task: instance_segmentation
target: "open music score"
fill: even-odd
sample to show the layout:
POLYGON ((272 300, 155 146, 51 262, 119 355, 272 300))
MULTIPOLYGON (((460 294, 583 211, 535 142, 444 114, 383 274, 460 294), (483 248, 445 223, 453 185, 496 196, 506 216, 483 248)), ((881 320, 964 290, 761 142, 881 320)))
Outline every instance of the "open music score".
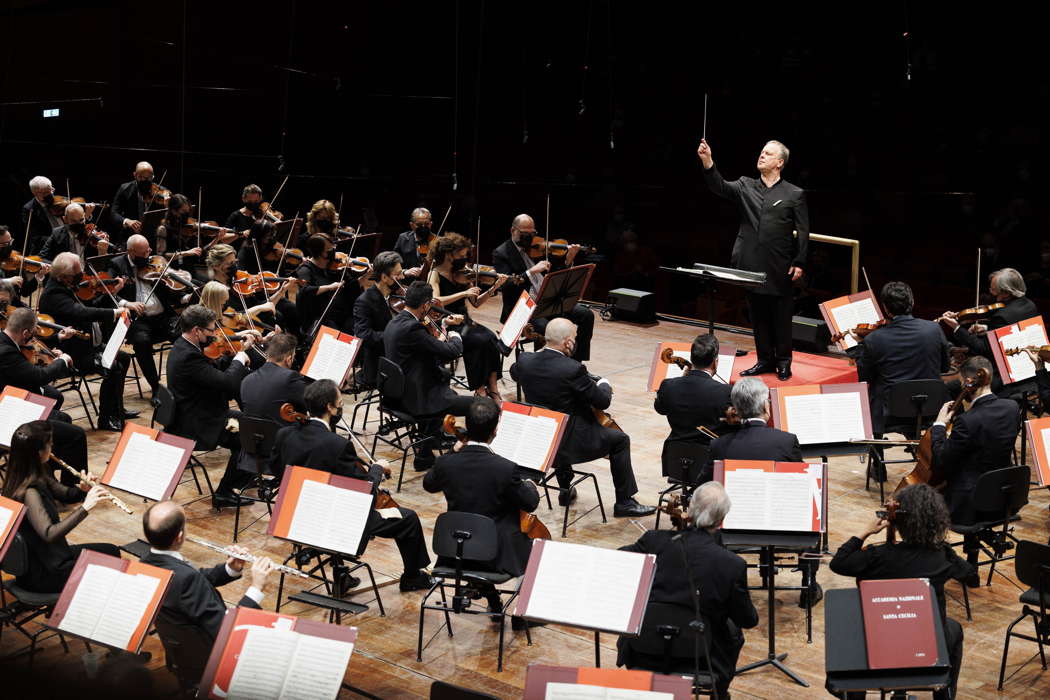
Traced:
POLYGON ((336 553, 355 555, 361 551, 366 543, 365 532, 375 501, 371 481, 342 476, 290 464, 284 473, 267 534, 286 540, 336 553))
MULTIPOLYGON (((684 370, 674 363, 664 363, 660 357, 666 348, 670 348, 674 356, 690 362, 692 344, 687 342, 662 342, 657 344, 652 360, 648 382, 648 391, 657 391, 663 380, 683 376, 684 370)), ((736 349, 734 345, 726 342, 720 342, 716 370, 717 378, 728 384, 732 382, 733 371, 736 349)))
POLYGON ((773 532, 826 532, 826 515, 828 506, 827 467, 822 463, 800 463, 757 460, 726 460, 714 462, 714 480, 722 483, 732 502, 732 507, 723 525, 724 530, 768 531, 773 532))
POLYGON ((0 495, 0 562, 2 562, 20 526, 25 514, 25 509, 23 504, 0 495))
POLYGON ((82 550, 48 622, 48 627, 114 648, 137 653, 160 607, 172 575, 168 570, 134 561, 125 560, 89 550, 82 550))
POLYGON ((523 329, 529 322, 536 307, 536 303, 532 298, 527 290, 522 292, 502 328, 499 335, 499 340, 508 350, 512 350, 520 339, 523 329))
POLYGON ((1004 384, 1010 384, 1035 377, 1036 366, 1025 352, 1007 356, 1004 351, 1031 346, 1040 347, 1048 344, 1046 328, 1040 315, 988 332, 988 338, 996 366, 1004 384))
MULTIPOLYGON (((859 293, 848 295, 829 300, 819 305, 820 311, 831 331, 832 336, 842 333, 846 333, 861 324, 874 324, 884 318, 871 290, 867 290, 859 293)), ((837 343, 843 350, 856 346, 858 342, 847 334, 837 343)))
POLYGON ((567 414, 552 411, 534 406, 528 406, 504 400, 501 405, 501 414, 495 438, 490 445, 493 452, 523 467, 545 472, 553 463, 563 437, 568 418, 567 414))
POLYGON ((157 501, 170 498, 178 484, 195 446, 194 441, 131 422, 127 421, 101 480, 104 485, 157 501))
POLYGON ((355 336, 341 332, 326 326, 322 326, 319 330, 306 360, 300 372, 305 376, 315 380, 330 379, 341 386, 351 371, 361 346, 361 340, 355 336))
POLYGON ((526 618, 602 631, 631 635, 639 633, 655 570, 656 560, 654 555, 607 549, 585 545, 536 539, 533 544, 514 614, 526 618))
POLYGON ((252 608, 239 607, 228 610, 213 646, 200 684, 199 697, 222 699, 231 698, 317 700, 337 697, 357 639, 357 628, 340 626, 252 608))
POLYGON ((103 367, 107 369, 111 368, 114 361, 123 343, 125 342, 126 336, 131 324, 131 320, 127 310, 116 319, 113 330, 104 348, 101 358, 101 363, 103 367))
POLYGON ((1025 420, 1025 428, 1029 442, 1032 448, 1035 464, 1034 474, 1039 487, 1050 485, 1050 416, 1025 420))
POLYGON ((16 429, 27 422, 46 419, 50 414, 56 404, 56 400, 9 385, 0 393, 0 447, 10 447, 12 435, 16 429))
POLYGON ((854 383, 774 387, 770 389, 774 427, 795 434, 801 445, 843 443, 858 439, 872 439, 872 433, 867 382, 854 383))
POLYGON ((525 688, 522 696, 524 700, 687 700, 692 697, 691 678, 678 675, 665 675, 649 671, 637 670, 555 666, 540 664, 530 664, 526 672, 525 688))

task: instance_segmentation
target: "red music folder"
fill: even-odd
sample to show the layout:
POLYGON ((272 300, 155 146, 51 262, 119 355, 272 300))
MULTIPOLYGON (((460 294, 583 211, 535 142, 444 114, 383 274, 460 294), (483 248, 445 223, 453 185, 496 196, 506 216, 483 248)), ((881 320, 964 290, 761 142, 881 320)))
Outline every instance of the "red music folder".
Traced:
POLYGON ((268 530, 272 536, 332 552, 353 555, 359 554, 367 542, 366 527, 375 502, 371 481, 335 475, 324 471, 297 466, 288 466, 284 473, 268 530))
MULTIPOLYGON (((884 318, 874 295, 870 289, 866 291, 840 297, 819 304, 820 311, 831 332, 832 336, 852 330, 862 323, 874 324, 884 318)), ((839 347, 845 350, 858 344, 850 335, 845 335, 838 343, 839 347)))
MULTIPOLYGON (((688 342, 659 342, 656 347, 652 360, 648 382, 648 391, 657 391, 664 379, 680 377, 685 371, 673 363, 664 363, 661 358, 663 352, 669 348, 675 356, 690 361, 692 344, 688 342)), ((726 342, 720 342, 716 371, 717 378, 727 383, 732 383, 733 371, 736 349, 733 344, 726 342)))
POLYGON ((0 562, 2 562, 14 538, 14 535, 18 530, 25 515, 25 509, 23 503, 4 497, 0 495, 0 562))
MULTIPOLYGON (((545 700, 549 697, 573 697, 572 688, 563 686, 582 685, 636 691, 632 697, 645 698, 647 693, 659 693, 668 694, 675 700, 687 700, 692 697, 692 686, 690 677, 667 675, 640 670, 616 669, 585 667, 568 667, 539 664, 530 664, 527 669, 523 700, 545 700), (561 690, 568 691, 560 695, 561 690)), ((622 692, 606 696, 610 698, 623 698, 622 692)))
POLYGON ((795 434, 801 445, 843 443, 853 439, 872 439, 872 431, 867 382, 852 383, 774 387, 770 389, 773 426, 777 428, 795 434))
POLYGON ((1025 421, 1025 428, 1034 457, 1036 467, 1034 471, 1039 486, 1045 486, 1050 485, 1050 416, 1025 421))
POLYGON ((1031 346, 1040 347, 1048 344, 1046 329, 1041 316, 1037 316, 988 332, 989 343, 998 372, 1004 384, 1009 384, 1029 379, 1035 376, 1036 367, 1026 353, 1022 352, 1011 356, 1004 354, 1006 350, 1031 346))
POLYGON ((537 303, 530 296, 529 291, 525 290, 521 294, 504 323, 499 335, 499 339, 508 350, 513 349, 521 337, 523 329, 529 322, 537 303))
POLYGON ((352 369, 361 346, 361 339, 326 326, 321 326, 319 330, 306 360, 300 372, 304 376, 315 380, 330 379, 341 386, 352 369))
POLYGON ((890 669, 934 666, 939 661, 933 616, 939 613, 933 601, 932 589, 927 579, 862 580, 859 585, 868 663, 871 669, 890 669))
POLYGON ((82 550, 47 624, 56 630, 115 648, 137 653, 163 601, 172 573, 165 569, 88 550, 82 550))
POLYGON ((178 484, 195 446, 193 440, 127 421, 100 482, 107 486, 157 501, 169 499, 178 484))
POLYGON ((585 545, 547 540, 533 540, 530 556, 520 587, 514 615, 549 622, 634 636, 639 633, 655 571, 656 561, 655 555, 613 550, 585 545))
POLYGON ((727 530, 753 530, 783 532, 826 532, 828 506, 827 465, 821 462, 808 463, 782 462, 759 460, 720 460, 714 462, 713 480, 723 484, 733 504, 723 526, 727 530))
POLYGON ((227 611, 208 660, 199 688, 199 697, 220 699, 230 697, 279 698, 288 696, 287 688, 293 688, 293 697, 334 698, 338 695, 357 637, 357 628, 340 626, 252 608, 237 607, 227 611))
POLYGON ((56 400, 9 385, 0 392, 0 447, 10 447, 11 437, 16 429, 25 423, 35 420, 43 420, 48 417, 56 404, 56 400))
POLYGON ((565 432, 568 418, 566 414, 534 406, 528 406, 504 400, 501 405, 501 415, 495 438, 490 446, 494 453, 506 458, 521 466, 545 472, 553 463, 565 432))

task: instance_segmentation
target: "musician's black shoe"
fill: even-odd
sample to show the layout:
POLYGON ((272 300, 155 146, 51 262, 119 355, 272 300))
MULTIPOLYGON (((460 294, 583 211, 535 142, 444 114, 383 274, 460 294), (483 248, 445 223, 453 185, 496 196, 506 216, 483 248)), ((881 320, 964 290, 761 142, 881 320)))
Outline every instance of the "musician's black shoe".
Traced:
POLYGON ((126 420, 130 420, 136 418, 140 416, 140 412, 138 411, 124 409, 122 413, 123 418, 126 420))
POLYGON ((776 369, 776 373, 779 380, 785 381, 791 378, 792 374, 790 364, 779 364, 776 369))
POLYGON ((341 578, 341 591, 344 593, 348 593, 361 584, 361 579, 344 572, 341 578))
POLYGON ((420 472, 426 471, 433 467, 435 460, 432 454, 428 457, 418 457, 414 460, 413 467, 415 471, 420 472))
POLYGON ((212 505, 214 509, 219 510, 228 507, 237 507, 240 502, 237 496, 231 492, 229 493, 216 492, 212 498, 212 505))
POLYGON ((979 588, 981 585, 979 573, 975 573, 963 581, 966 586, 970 588, 979 588))
POLYGON ((517 616, 512 616, 511 621, 511 629, 517 631, 522 631, 528 628, 535 628, 544 626, 546 623, 538 621, 530 620, 517 616))
POLYGON ((438 581, 423 571, 418 571, 412 574, 404 573, 400 579, 399 586, 401 592, 408 592, 420 590, 427 590, 438 581))
POLYGON ((821 586, 817 583, 813 583, 809 588, 800 592, 799 607, 804 609, 814 607, 823 597, 823 591, 821 586))
POLYGON ((559 494, 558 499, 559 506, 566 506, 576 501, 578 495, 575 487, 571 487, 567 491, 563 489, 559 494))
POLYGON ((98 420, 97 426, 99 430, 104 430, 118 432, 122 432, 124 427, 124 420, 116 416, 100 416, 98 420))
POLYGON ((748 369, 747 369, 740 372, 740 376, 752 376, 761 374, 772 373, 776 370, 775 366, 769 362, 760 361, 748 369))
POLYGON ((632 498, 619 502, 615 502, 613 510, 613 514, 615 518, 630 517, 644 517, 655 513, 656 508, 652 506, 646 506, 639 503, 632 498))

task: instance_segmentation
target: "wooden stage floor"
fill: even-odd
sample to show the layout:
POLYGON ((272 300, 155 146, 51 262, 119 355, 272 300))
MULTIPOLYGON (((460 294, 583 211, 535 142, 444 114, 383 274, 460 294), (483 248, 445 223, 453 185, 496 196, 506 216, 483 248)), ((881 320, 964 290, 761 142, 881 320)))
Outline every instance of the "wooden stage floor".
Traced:
MULTIPOLYGON (((520 697, 527 664, 593 665, 593 636, 568 628, 549 626, 534 630, 532 647, 526 646, 523 633, 508 631, 504 672, 495 672, 497 629, 485 616, 454 617, 454 638, 441 634, 425 650, 421 664, 414 659, 421 593, 399 594, 396 584, 402 565, 392 540, 372 540, 365 557, 381 578, 386 617, 381 617, 376 606, 346 622, 359 627, 359 639, 346 677, 353 684, 383 698, 427 697, 432 680, 438 679, 508 698, 520 697)), ((590 372, 610 378, 615 392, 611 412, 631 437, 633 462, 642 502, 653 503, 662 484, 659 456, 668 425, 652 408, 653 395, 645 389, 653 348, 659 340, 690 341, 700 329, 666 321, 647 327, 597 320, 590 372)), ((992 586, 971 591, 972 621, 966 622, 958 586, 950 584, 949 614, 962 622, 966 636, 960 698, 1044 698, 1050 695, 1050 671, 1041 672, 1034 643, 1013 642, 1007 672, 1015 673, 1002 693, 995 691, 1005 628, 1019 614, 1018 587, 1011 561, 1001 566, 992 586)), ((806 644, 804 610, 797 607, 797 593, 786 591, 776 595, 777 651, 788 653, 786 663, 812 685, 806 689, 769 667, 737 677, 730 688, 735 698, 808 698, 824 695, 823 602, 813 611, 814 643, 806 644)), ((865 491, 865 464, 855 457, 831 459, 830 544, 832 551, 871 520, 878 505, 878 490, 865 491)), ((132 517, 102 503, 70 536, 72 542, 103 541, 122 544, 141 536, 141 503, 132 517)), ((612 548, 635 541, 640 531, 626 519, 602 522, 596 510, 569 529, 568 540, 612 548)), ((187 534, 218 543, 230 543, 233 512, 214 513, 206 500, 190 504, 187 534)), ((395 495, 401 505, 417 510, 429 540, 435 518, 446 509, 443 499, 423 492, 419 475, 409 467, 403 492, 395 495)), ((1018 536, 1045 543, 1048 532, 1048 491, 1035 489, 1016 529, 1018 536)), ((747 633, 740 664, 766 657, 766 595, 758 590, 751 595, 760 614, 760 625, 747 633)), ((48 642, 36 663, 74 679, 80 673, 79 644, 66 656, 56 642, 48 642)), ((240 537, 243 545, 282 561, 290 549, 287 544, 267 536, 265 517, 240 537)), ((88 433, 93 470, 99 474, 117 439, 116 433, 88 433)), ((163 664, 163 648, 153 636, 146 644, 158 693, 175 685, 163 664)), ((606 504, 613 503, 613 491, 606 460, 589 465, 598 473, 606 504)), ((216 554, 189 542, 183 552, 197 565, 217 563, 216 554)), ((825 589, 854 586, 854 580, 836 576, 823 566, 818 577, 825 589)), ((225 451, 203 457, 216 484, 226 461, 225 451)), ((602 664, 611 665, 615 658, 615 637, 602 635, 602 664)), ((140 399, 131 384, 126 405, 143 411, 142 422, 148 423, 149 405, 140 399)), ((248 584, 241 580, 221 589, 226 601, 237 601, 248 584)), ((293 603, 282 611, 320 619, 321 610, 293 603)), ((476 317, 496 329, 496 303, 479 310, 476 317)), ((595 504, 593 489, 581 488, 577 508, 586 509, 595 504)), ((554 532, 558 516, 541 506, 537 513, 554 532)), ((721 334, 743 348, 754 348, 750 336, 721 334)), ((191 484, 178 489, 175 499, 185 502, 197 495, 191 484)), ((798 585, 799 573, 788 572, 777 578, 784 585, 798 585)), ((11 650, 15 637, 5 633, 0 640, 0 653, 11 650)), ((264 607, 274 608, 276 579, 267 591, 264 607)), ((74 395, 65 401, 73 416, 82 416, 74 395)), ((503 383, 503 396, 513 397, 514 385, 507 374, 503 383)), ((427 630, 437 630, 438 614, 427 619, 427 630)), ((891 467, 894 484, 907 465, 891 467)), ((353 409, 349 396, 344 409, 348 417, 353 409)), ((365 603, 370 596, 363 593, 353 598, 365 603)), ((652 528, 653 516, 642 522, 652 528)), ((369 439, 375 422, 368 425, 369 439)))

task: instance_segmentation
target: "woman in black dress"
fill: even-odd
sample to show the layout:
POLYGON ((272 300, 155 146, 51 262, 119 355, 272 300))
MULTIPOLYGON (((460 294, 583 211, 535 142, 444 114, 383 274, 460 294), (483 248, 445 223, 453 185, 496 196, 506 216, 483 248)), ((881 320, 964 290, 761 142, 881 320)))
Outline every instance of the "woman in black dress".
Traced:
POLYGON ((296 303, 303 330, 303 336, 308 338, 315 333, 318 319, 325 313, 322 325, 347 333, 353 333, 353 305, 361 290, 359 280, 348 270, 345 275, 340 271, 331 271, 327 268, 334 258, 335 246, 326 234, 314 234, 306 241, 303 251, 305 260, 296 271, 296 277, 304 282, 298 292, 296 303), (333 301, 332 294, 337 295, 333 301))
POLYGON ((477 323, 469 315, 467 300, 474 309, 480 307, 498 290, 507 279, 507 275, 499 275, 491 287, 484 291, 470 283, 463 275, 473 246, 469 239, 457 233, 448 232, 430 247, 429 258, 431 266, 428 281, 436 291, 437 301, 449 311, 463 316, 464 322, 462 333, 464 348, 463 358, 466 369, 468 387, 479 395, 488 396, 498 401, 502 400, 498 388, 498 381, 502 374, 503 357, 496 334, 486 327, 477 323))
POLYGON ((121 552, 115 545, 101 543, 70 545, 65 538, 109 492, 99 485, 64 486, 55 479, 53 473, 54 465, 49 464, 52 447, 52 429, 48 422, 39 420, 23 424, 12 434, 9 463, 1 495, 24 504, 26 512, 19 531, 26 544, 28 553, 28 572, 17 579, 18 586, 39 593, 55 593, 62 590, 81 550, 88 549, 119 557, 121 552), (59 515, 59 503, 66 504, 81 503, 62 519, 59 515))

